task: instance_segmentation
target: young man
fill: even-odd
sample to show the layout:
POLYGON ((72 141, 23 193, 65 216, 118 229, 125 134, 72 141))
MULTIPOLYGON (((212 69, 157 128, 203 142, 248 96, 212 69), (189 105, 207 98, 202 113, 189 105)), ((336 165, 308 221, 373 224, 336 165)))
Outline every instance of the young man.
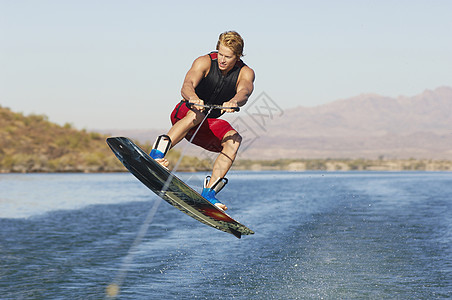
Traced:
MULTIPOLYGON (((186 75, 181 91, 183 99, 175 108, 170 116, 173 126, 166 135, 159 136, 151 152, 151 156, 164 166, 168 167, 168 162, 164 157, 167 151, 185 138, 190 141, 198 126, 206 116, 204 107, 195 104, 214 104, 233 108, 245 105, 254 88, 254 71, 242 62, 244 42, 240 35, 232 30, 220 34, 216 47, 217 51, 197 58, 186 75)), ((221 110, 216 109, 211 112, 191 142, 207 150, 219 153, 213 167, 212 175, 207 177, 205 181, 202 196, 221 209, 226 211, 227 207, 216 199, 216 195, 227 182, 225 176, 234 161, 242 139, 238 132, 225 120, 217 119, 225 112, 234 112, 234 108, 221 110)))

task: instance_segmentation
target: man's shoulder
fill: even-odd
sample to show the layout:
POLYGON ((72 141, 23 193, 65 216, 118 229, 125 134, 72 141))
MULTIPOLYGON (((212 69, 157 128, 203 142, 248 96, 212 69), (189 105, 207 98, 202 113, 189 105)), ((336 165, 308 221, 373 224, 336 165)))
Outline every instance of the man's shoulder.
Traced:
POLYGON ((242 76, 250 77, 254 78, 255 75, 254 70, 247 65, 246 64, 241 68, 240 72, 242 76))
POLYGON ((203 55, 195 59, 195 60, 193 64, 199 67, 204 68, 202 67, 210 68, 211 62, 211 60, 209 54, 205 54, 207 55, 203 55))

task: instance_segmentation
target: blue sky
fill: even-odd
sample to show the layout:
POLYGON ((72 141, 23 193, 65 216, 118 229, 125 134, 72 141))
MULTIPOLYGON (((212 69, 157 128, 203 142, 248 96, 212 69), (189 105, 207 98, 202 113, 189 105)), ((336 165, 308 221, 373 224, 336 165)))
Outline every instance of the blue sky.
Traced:
POLYGON ((169 128, 169 114, 180 98, 180 89, 184 76, 195 58, 214 49, 219 34, 226 30, 237 30, 245 40, 245 62, 256 71, 254 98, 263 91, 284 109, 300 106, 315 106, 364 93, 374 93, 392 97, 417 95, 425 90, 452 84, 452 17, 452 1, 231 1, 148 1, 84 0, 72 1, 42 0, 38 1, 0 0, 0 105, 25 114, 46 114, 51 121, 61 124, 68 122, 79 128, 93 129, 138 128, 169 128))

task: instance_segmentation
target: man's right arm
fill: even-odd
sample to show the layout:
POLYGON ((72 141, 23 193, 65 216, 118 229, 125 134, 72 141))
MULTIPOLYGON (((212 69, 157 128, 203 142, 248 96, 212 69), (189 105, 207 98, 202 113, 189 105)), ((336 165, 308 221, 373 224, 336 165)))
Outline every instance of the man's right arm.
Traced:
POLYGON ((191 68, 187 73, 182 86, 181 93, 183 99, 188 101, 192 103, 200 104, 204 104, 203 100, 199 99, 198 95, 196 94, 195 89, 200 82, 206 75, 210 68, 210 59, 209 55, 205 55, 196 59, 193 63, 191 68))

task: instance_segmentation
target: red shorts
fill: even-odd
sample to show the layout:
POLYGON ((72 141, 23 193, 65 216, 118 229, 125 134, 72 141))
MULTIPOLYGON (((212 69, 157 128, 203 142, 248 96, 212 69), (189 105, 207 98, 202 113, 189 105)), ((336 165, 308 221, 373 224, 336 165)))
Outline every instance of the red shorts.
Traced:
MULTIPOLYGON (((197 145, 207 150, 214 152, 220 152, 223 148, 221 144, 224 136, 231 130, 235 130, 227 121, 220 119, 212 118, 208 118, 204 122, 194 138, 192 143, 197 145)), ((185 117, 189 109, 186 104, 181 102, 182 103, 177 104, 171 115, 171 121, 173 125, 185 117)), ((198 127, 195 127, 188 132, 185 138, 190 141, 193 135, 198 127)))

